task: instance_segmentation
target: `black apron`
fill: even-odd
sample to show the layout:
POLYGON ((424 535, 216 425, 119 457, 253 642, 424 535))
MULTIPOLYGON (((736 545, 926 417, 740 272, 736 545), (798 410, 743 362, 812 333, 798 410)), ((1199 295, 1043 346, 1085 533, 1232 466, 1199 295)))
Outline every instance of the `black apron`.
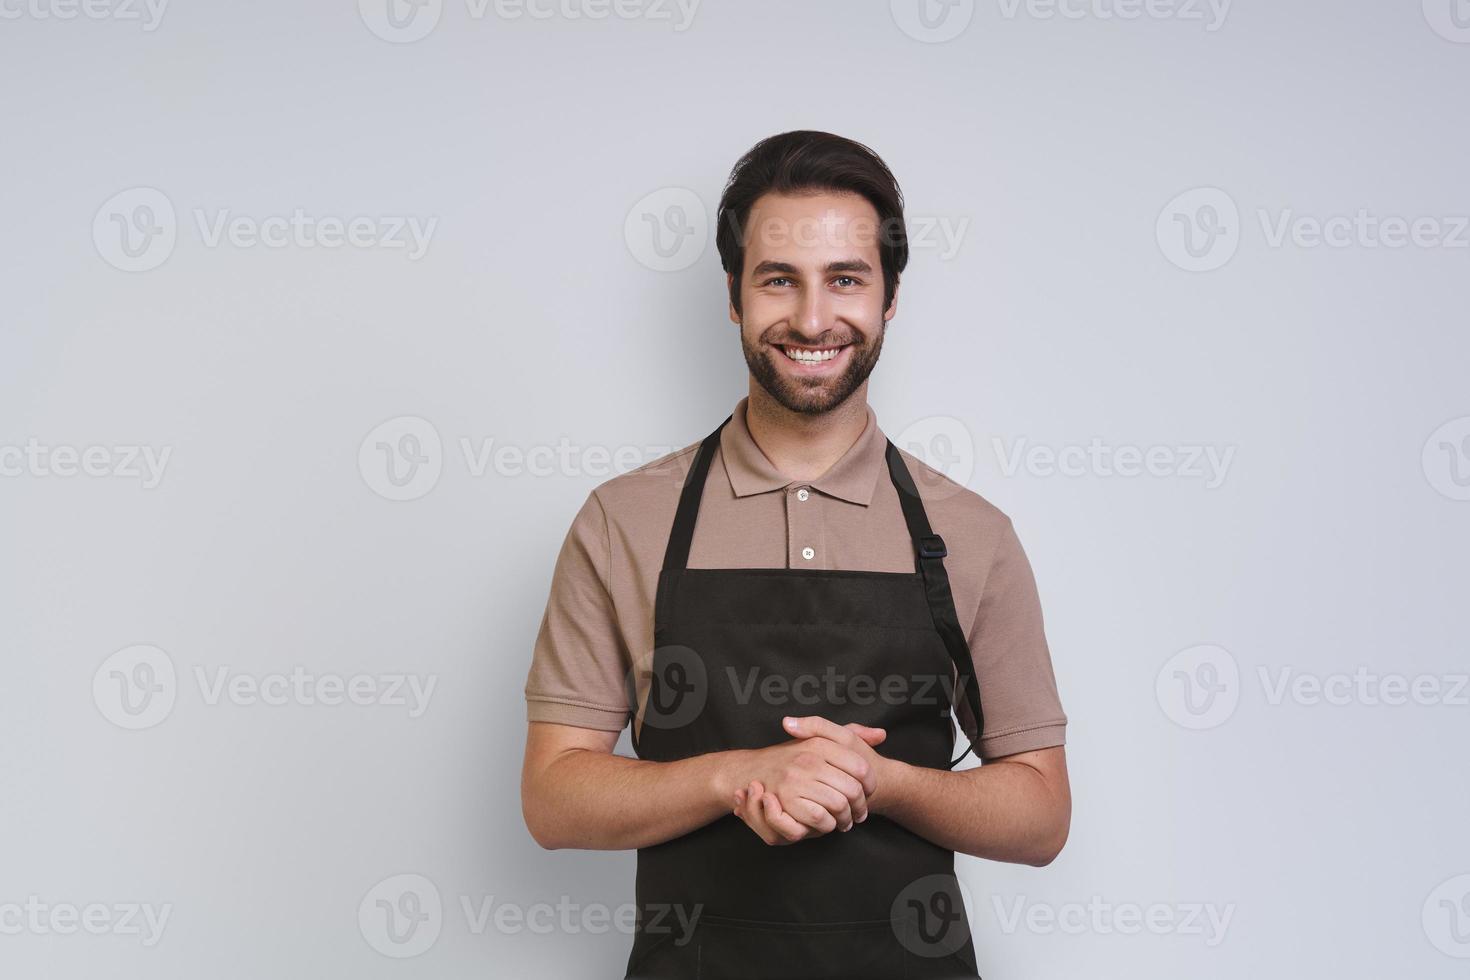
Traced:
MULTIPOLYGON (((671 761, 724 750, 761 748, 789 740, 780 721, 786 715, 820 715, 839 724, 855 722, 888 730, 877 752, 919 766, 950 769, 955 737, 950 717, 955 691, 967 697, 978 731, 984 727, 969 649, 957 619, 944 566, 945 544, 930 528, 918 491, 896 447, 888 442, 887 463, 915 549, 915 572, 769 568, 686 568, 702 493, 725 420, 701 445, 681 494, 657 588, 648 698, 632 744, 642 760, 671 761)), ((729 814, 694 832, 637 852, 638 923, 625 977, 640 980, 935 980, 978 977, 965 906, 953 868, 955 854, 876 814, 851 829, 782 846, 768 846, 737 816, 729 814)))

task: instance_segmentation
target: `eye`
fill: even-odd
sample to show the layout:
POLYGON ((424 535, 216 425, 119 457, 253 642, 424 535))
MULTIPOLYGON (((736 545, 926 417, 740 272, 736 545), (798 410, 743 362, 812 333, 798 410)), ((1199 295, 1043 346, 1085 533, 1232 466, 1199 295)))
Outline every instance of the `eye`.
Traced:
POLYGON ((833 282, 840 286, 854 286, 861 285, 861 281, 851 276, 838 276, 833 282))
POLYGON ((763 286, 768 286, 780 283, 787 283, 791 281, 786 277, 774 277, 762 283, 763 286))

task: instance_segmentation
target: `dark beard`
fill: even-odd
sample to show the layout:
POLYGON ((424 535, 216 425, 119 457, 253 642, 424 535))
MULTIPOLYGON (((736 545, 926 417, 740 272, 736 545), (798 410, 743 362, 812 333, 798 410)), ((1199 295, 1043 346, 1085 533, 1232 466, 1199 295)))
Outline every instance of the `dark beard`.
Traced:
POLYGON ((773 359, 786 357, 784 353, 772 346, 752 346, 746 341, 742 323, 741 345, 749 370, 757 382, 776 402, 792 412, 809 415, 823 414, 843 404, 869 377, 879 358, 886 326, 880 328, 874 341, 870 343, 860 335, 853 336, 848 367, 841 375, 829 382, 812 379, 808 382, 785 378, 779 372, 773 359))

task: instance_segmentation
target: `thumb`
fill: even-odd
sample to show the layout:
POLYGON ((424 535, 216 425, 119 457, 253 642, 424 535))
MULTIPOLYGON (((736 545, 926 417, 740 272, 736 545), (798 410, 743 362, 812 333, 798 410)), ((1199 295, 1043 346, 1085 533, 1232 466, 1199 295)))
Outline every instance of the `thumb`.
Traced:
POLYGON ((886 730, 854 723, 850 723, 846 726, 870 746, 880 745, 886 738, 886 730))

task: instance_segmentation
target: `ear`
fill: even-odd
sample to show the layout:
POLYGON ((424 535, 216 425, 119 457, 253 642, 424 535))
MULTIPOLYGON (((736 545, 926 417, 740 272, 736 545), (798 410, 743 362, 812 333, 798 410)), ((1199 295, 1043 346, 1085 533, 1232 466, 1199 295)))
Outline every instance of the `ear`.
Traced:
POLYGON ((884 321, 886 325, 896 314, 898 306, 898 301, 900 288, 898 283, 895 283, 894 293, 891 301, 884 313, 884 321))
MULTIPOLYGON (((740 315, 732 299, 728 305, 728 314, 730 321, 738 326, 740 323, 740 315)), ((734 278, 733 274, 727 274, 727 297, 734 284, 734 278)))

